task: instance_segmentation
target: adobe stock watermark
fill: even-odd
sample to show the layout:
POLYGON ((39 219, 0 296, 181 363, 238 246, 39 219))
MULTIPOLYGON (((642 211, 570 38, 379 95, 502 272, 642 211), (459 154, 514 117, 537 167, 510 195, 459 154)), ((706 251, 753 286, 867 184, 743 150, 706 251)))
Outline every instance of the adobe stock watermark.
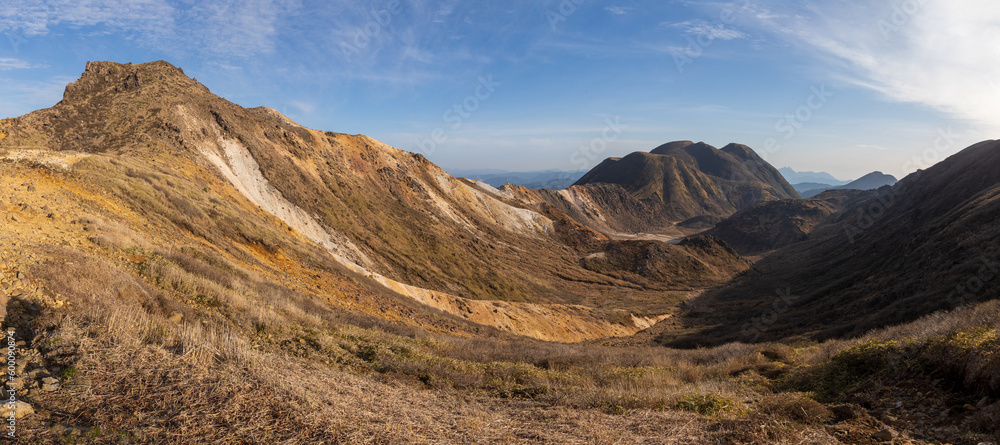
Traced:
POLYGON ((957 284, 955 289, 947 297, 948 304, 953 308, 957 308, 963 306, 971 301, 975 301, 975 297, 980 296, 984 293, 985 288, 995 279, 1000 271, 1000 262, 995 258, 991 259, 983 255, 978 260, 980 265, 976 273, 972 276, 963 279, 957 284))
MULTIPOLYGON (((605 118, 605 125, 599 136, 590 140, 588 144, 582 145, 575 151, 571 155, 569 159, 572 166, 579 170, 585 170, 591 167, 596 160, 603 158, 602 154, 607 150, 609 143, 617 141, 621 136, 630 126, 622 124, 620 116, 615 116, 613 119, 610 117, 605 118)), ((566 178, 571 173, 568 172, 566 178)))
POLYGON ((961 135, 955 134, 951 127, 946 129, 938 128, 933 144, 924 150, 919 154, 914 156, 902 165, 904 171, 909 171, 915 169, 925 169, 935 164, 940 161, 945 153, 953 149, 961 135))
POLYGON ((345 56, 353 56, 359 54, 363 51, 368 48, 372 41, 379 37, 385 30, 392 21, 393 17, 401 12, 403 8, 400 0, 391 0, 382 10, 371 9, 369 12, 370 17, 367 23, 355 31, 353 39, 347 42, 343 41, 339 45, 342 51, 345 56))
MULTIPOLYGON (((858 210, 854 218, 845 220, 844 232, 850 244, 854 244, 859 236, 875 225, 878 220, 886 214, 887 209, 896 202, 896 198, 904 192, 903 188, 899 185, 881 189, 866 204, 858 210)), ((950 127, 946 129, 939 128, 932 144, 920 154, 914 156, 901 166, 904 171, 927 168, 940 161, 944 153, 951 150, 961 136, 955 134, 950 127)))
POLYGON ((884 39, 888 39, 902 27, 909 23, 913 16, 920 12, 922 5, 928 0, 905 0, 900 3, 893 5, 893 11, 888 20, 884 19, 878 20, 877 26, 884 39))
MULTIPOLYGON (((676 67, 679 73, 683 74, 685 67, 704 55, 706 49, 710 47, 714 42, 724 35, 719 33, 725 31, 725 26, 733 25, 737 16, 737 11, 729 8, 724 8, 719 15, 718 20, 708 25, 711 28, 720 32, 700 33, 695 36, 688 35, 686 45, 682 51, 673 53, 673 59, 676 67)), ((750 7, 751 1, 749 0, 743 0, 741 10, 750 7)))
POLYGON ((759 316, 753 318, 742 326, 741 331, 741 338, 746 340, 750 343, 757 342, 770 328, 778 320, 779 316, 789 311, 793 302, 800 298, 792 294, 789 286, 784 289, 776 289, 776 296, 773 301, 771 307, 759 316))
POLYGON ((7 437, 12 438, 16 438, 16 407, 17 399, 15 386, 16 380, 17 357, 15 331, 12 327, 7 332, 7 378, 5 384, 9 397, 4 403, 8 413, 7 419, 7 437))
MULTIPOLYGON (((826 84, 810 87, 810 93, 805 102, 791 113, 787 113, 776 121, 773 128, 784 141, 790 141, 804 125, 813 118, 816 113, 835 96, 834 92, 827 90, 826 84)), ((768 155, 776 153, 782 149, 781 145, 776 137, 768 137, 763 144, 761 154, 766 161, 768 155)))
POLYGON ((497 89, 502 83, 494 81, 492 75, 478 77, 478 83, 474 89, 473 93, 467 96, 461 101, 449 108, 442 114, 442 118, 447 127, 439 127, 434 129, 427 138, 416 138, 414 142, 420 153, 426 156, 431 155, 435 152, 438 146, 448 140, 448 128, 452 131, 460 129, 464 122, 471 117, 472 113, 480 109, 482 103, 490 99, 497 89))
POLYGON ((579 9, 577 8, 588 0, 563 0, 558 3, 555 9, 550 9, 546 11, 546 18, 550 26, 553 31, 557 30, 557 25, 565 21, 579 9))

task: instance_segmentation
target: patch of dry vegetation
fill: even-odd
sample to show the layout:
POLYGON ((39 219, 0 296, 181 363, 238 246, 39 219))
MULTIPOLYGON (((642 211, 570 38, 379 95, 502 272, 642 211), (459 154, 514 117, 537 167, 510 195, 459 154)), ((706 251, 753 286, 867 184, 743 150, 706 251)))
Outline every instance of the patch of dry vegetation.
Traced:
MULTIPOLYGON (((87 222, 95 248, 91 253, 53 246, 38 252, 47 259, 31 270, 48 292, 69 302, 64 309, 50 309, 21 326, 52 369, 72 370, 62 391, 34 394, 32 401, 48 420, 89 427, 87 440, 96 443, 153 443, 164 440, 197 442, 375 443, 614 442, 833 443, 828 427, 849 424, 852 437, 868 438, 882 421, 841 416, 827 404, 856 403, 901 360, 921 360, 925 366, 909 368, 918 375, 963 371, 962 383, 993 392, 995 337, 996 304, 933 317, 856 340, 797 346, 730 344, 714 348, 684 351, 657 347, 616 347, 547 343, 504 335, 464 336, 407 327, 333 306, 261 276, 254 262, 242 262, 207 245, 161 246, 111 218, 87 222)), ((968 420, 970 427, 989 434, 996 407, 986 407, 968 420)), ((24 437, 44 442, 60 439, 29 417, 24 437)))
MULTIPOLYGON (((515 338, 465 338, 379 324, 321 305, 314 305, 294 291, 256 281, 248 270, 201 250, 150 252, 133 245, 117 251, 122 257, 115 261, 54 246, 45 251, 46 261, 31 271, 49 290, 70 302, 65 310, 48 310, 28 322, 34 335, 30 345, 43 353, 48 367, 73 371, 60 391, 34 394, 32 402, 51 421, 86 427, 87 434, 72 439, 92 443, 156 443, 169 440, 191 443, 399 443, 489 443, 504 442, 555 443, 724 442, 729 437, 751 438, 750 443, 778 443, 825 437, 823 432, 798 421, 780 420, 762 430, 747 431, 743 420, 761 393, 770 393, 758 380, 730 377, 737 370, 770 362, 765 346, 734 345, 703 351, 678 351, 661 348, 619 348, 547 343, 515 338)), ((24 438, 42 443, 62 440, 28 417, 24 438)))
POLYGON ((1000 394, 1000 301, 992 300, 985 303, 969 305, 954 311, 935 313, 912 323, 875 331, 859 339, 831 341, 804 350, 803 365, 792 370, 775 386, 814 392, 820 401, 828 403, 854 403, 869 409, 873 415, 901 429, 909 429, 918 434, 944 441, 978 443, 989 440, 1000 440, 1000 430, 996 425, 1000 394))

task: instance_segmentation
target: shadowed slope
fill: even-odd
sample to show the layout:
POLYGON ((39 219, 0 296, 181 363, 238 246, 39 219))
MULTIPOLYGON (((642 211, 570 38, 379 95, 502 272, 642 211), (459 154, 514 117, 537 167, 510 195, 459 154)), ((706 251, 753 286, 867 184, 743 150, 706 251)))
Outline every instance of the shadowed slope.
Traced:
POLYGON ((874 328, 902 323, 937 310, 956 308, 965 303, 990 299, 1000 295, 1000 233, 995 222, 1000 218, 1000 142, 987 141, 972 146, 926 170, 912 174, 894 186, 867 193, 867 198, 849 206, 815 229, 805 241, 780 249, 754 266, 754 271, 692 302, 697 309, 687 320, 688 326, 703 326, 696 333, 679 338, 667 332, 662 340, 669 344, 683 346, 804 336, 826 338, 858 335, 874 328), (762 319, 775 305, 782 309, 779 315, 762 319))
POLYGON ((705 233, 719 238, 744 255, 754 255, 789 245, 806 239, 813 229, 833 214, 864 197, 866 193, 856 190, 845 190, 841 191, 828 191, 813 199, 796 199, 764 202, 740 211, 719 223, 705 233))

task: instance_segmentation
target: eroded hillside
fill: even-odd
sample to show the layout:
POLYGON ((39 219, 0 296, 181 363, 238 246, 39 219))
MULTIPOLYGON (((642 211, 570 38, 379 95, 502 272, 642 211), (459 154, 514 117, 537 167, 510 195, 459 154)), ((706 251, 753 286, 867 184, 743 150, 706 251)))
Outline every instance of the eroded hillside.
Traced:
MULTIPOLYGON (((281 269, 293 239, 318 268, 331 269, 316 280, 338 281, 337 275, 360 276, 389 295, 402 297, 475 323, 541 339, 570 341, 632 334, 671 314, 674 304, 690 291, 721 282, 747 267, 745 263, 704 250, 670 249, 718 271, 711 279, 679 269, 669 279, 623 276, 608 268, 588 267, 583 260, 616 242, 558 212, 548 211, 497 190, 452 177, 420 156, 392 148, 365 136, 354 136, 306 129, 268 108, 246 109, 214 96, 209 90, 164 61, 138 65, 91 62, 79 80, 68 85, 63 100, 55 107, 3 122, 1 146, 7 160, 42 164, 90 186, 94 193, 106 194, 145 220, 115 221, 145 238, 147 229, 169 232, 173 238, 156 241, 158 246, 201 244, 240 263, 281 269), (630 289, 626 296, 616 297, 621 286, 630 289)), ((341 301, 317 286, 310 291, 318 298, 341 301)), ((302 253, 290 263, 301 263, 302 253)))

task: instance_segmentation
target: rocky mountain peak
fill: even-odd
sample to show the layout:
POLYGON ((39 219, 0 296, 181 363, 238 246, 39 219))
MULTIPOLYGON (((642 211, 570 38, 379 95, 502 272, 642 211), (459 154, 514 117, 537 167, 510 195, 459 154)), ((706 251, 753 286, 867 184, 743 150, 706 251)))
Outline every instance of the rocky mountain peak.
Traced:
POLYGON ((85 70, 77 81, 71 82, 65 88, 63 99, 63 103, 69 103, 87 101, 96 96, 134 92, 139 90, 146 86, 168 88, 176 93, 179 88, 188 87, 204 87, 185 75, 182 70, 165 61, 158 61, 139 64, 108 62, 110 61, 87 62, 85 70))

